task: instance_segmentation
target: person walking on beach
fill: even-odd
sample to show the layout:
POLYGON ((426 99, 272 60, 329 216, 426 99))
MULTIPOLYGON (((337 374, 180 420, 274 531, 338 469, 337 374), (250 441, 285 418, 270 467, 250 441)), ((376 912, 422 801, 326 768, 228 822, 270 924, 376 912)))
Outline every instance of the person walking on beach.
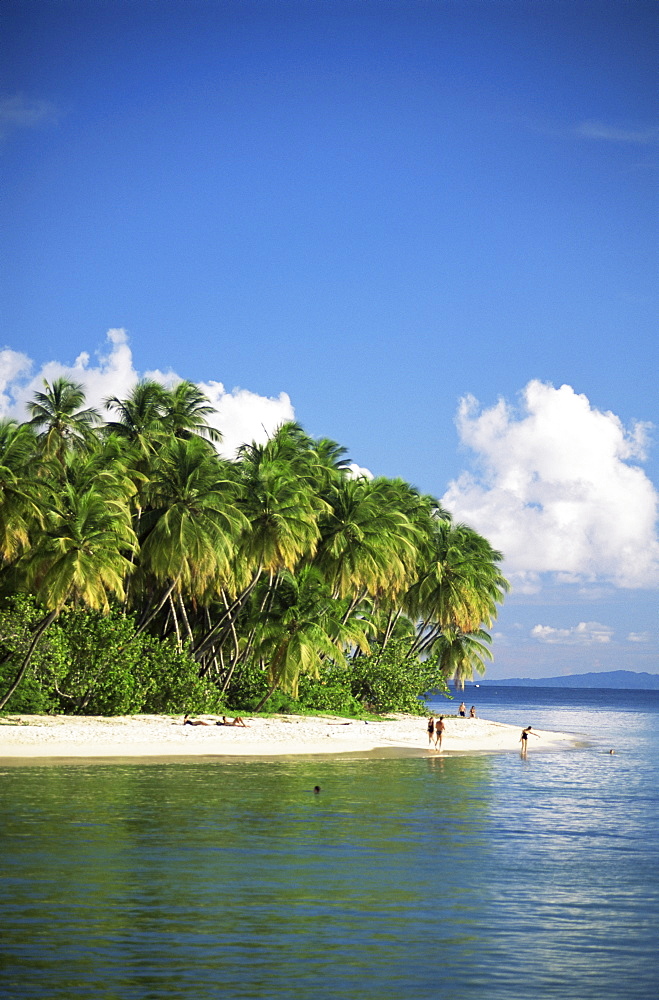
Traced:
POLYGON ((459 713, 460 717, 466 717, 466 706, 464 702, 462 702, 459 708, 459 713))
POLYGON ((430 716, 428 720, 427 729, 428 732, 429 746, 431 746, 433 742, 434 731, 435 727, 435 722, 434 717, 430 716))
POLYGON ((436 749, 441 750, 443 734, 445 730, 444 716, 440 716, 435 725, 435 743, 436 749))
POLYGON ((528 735, 530 734, 540 738, 538 734, 532 732, 532 727, 529 725, 523 729, 521 734, 520 741, 522 744, 521 752, 522 756, 525 756, 527 752, 528 739, 528 735))

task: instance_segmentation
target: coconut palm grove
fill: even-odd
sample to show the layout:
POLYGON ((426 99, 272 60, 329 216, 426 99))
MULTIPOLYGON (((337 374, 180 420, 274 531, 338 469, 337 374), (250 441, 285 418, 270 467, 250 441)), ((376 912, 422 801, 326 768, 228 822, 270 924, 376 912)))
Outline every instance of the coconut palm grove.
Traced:
POLYGON ((61 377, 45 385, 28 406, 28 420, 0 422, 0 709, 7 711, 106 714, 241 711, 324 711, 358 715, 366 712, 423 711, 422 695, 431 690, 447 693, 451 678, 459 688, 491 659, 489 629, 509 585, 500 571, 501 554, 471 528, 455 522, 438 501, 399 479, 354 477, 342 447, 329 439, 311 439, 297 423, 283 424, 265 444, 245 444, 231 461, 218 453, 219 433, 207 423, 213 408, 196 385, 184 381, 172 388, 145 379, 124 399, 108 398, 103 413, 86 405, 84 387, 61 377))

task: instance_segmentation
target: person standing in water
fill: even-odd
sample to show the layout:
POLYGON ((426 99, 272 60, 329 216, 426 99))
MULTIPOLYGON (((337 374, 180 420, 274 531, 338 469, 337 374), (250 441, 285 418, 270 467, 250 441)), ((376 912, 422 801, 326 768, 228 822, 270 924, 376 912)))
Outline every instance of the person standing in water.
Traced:
POLYGON ((523 757, 527 754, 528 736, 530 734, 540 738, 538 734, 532 732, 532 727, 529 725, 523 729, 520 739, 522 746, 521 752, 523 757))
POLYGON ((435 722, 434 717, 430 716, 428 720, 427 729, 428 733, 429 745, 430 747, 432 745, 433 741, 435 726, 435 722))
POLYGON ((466 706, 464 702, 462 702, 459 708, 459 713, 460 717, 466 717, 466 706))
POLYGON ((472 705, 470 709, 469 716, 471 718, 476 718, 476 710, 474 705, 472 705))
POLYGON ((445 730, 444 716, 440 716, 440 717, 435 724, 435 743, 436 749, 441 750, 443 734, 445 730))

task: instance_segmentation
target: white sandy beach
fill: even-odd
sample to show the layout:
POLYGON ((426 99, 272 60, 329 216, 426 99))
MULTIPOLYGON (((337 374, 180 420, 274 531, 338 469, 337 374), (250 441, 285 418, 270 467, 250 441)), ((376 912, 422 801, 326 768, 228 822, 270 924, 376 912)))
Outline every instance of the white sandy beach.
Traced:
MULTIPOLYGON (((98 758, 121 757, 260 756, 331 754, 373 751, 384 748, 436 753, 434 749, 429 750, 425 718, 402 715, 367 722, 329 717, 276 716, 269 718, 246 719, 247 728, 215 725, 217 716, 201 716, 210 726, 184 726, 182 717, 143 715, 124 717, 88 717, 15 715, 0 720, 0 758, 98 758)), ((522 725, 512 726, 481 719, 447 718, 442 751, 445 755, 469 752, 494 752, 519 750, 522 725)), ((529 741, 529 751, 565 749, 576 744, 576 737, 568 734, 537 730, 540 738, 529 741)))

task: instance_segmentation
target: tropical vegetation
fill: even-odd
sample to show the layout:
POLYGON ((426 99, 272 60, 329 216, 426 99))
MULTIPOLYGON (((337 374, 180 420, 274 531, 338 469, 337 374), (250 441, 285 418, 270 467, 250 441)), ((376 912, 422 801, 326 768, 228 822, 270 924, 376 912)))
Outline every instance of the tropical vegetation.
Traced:
POLYGON ((489 631, 508 586, 500 570, 501 554, 471 528, 455 522, 439 501, 400 480, 353 475, 343 448, 329 439, 313 439, 296 423, 283 424, 264 444, 245 444, 231 460, 218 453, 219 432, 208 423, 214 411, 198 387, 185 381, 172 388, 145 379, 124 399, 108 398, 104 413, 86 405, 83 387, 60 377, 36 394, 25 422, 0 421, 0 709, 106 713, 219 709, 228 706, 251 711, 295 706, 328 711, 423 711, 423 692, 446 689, 448 679, 462 686, 491 659, 489 631))

